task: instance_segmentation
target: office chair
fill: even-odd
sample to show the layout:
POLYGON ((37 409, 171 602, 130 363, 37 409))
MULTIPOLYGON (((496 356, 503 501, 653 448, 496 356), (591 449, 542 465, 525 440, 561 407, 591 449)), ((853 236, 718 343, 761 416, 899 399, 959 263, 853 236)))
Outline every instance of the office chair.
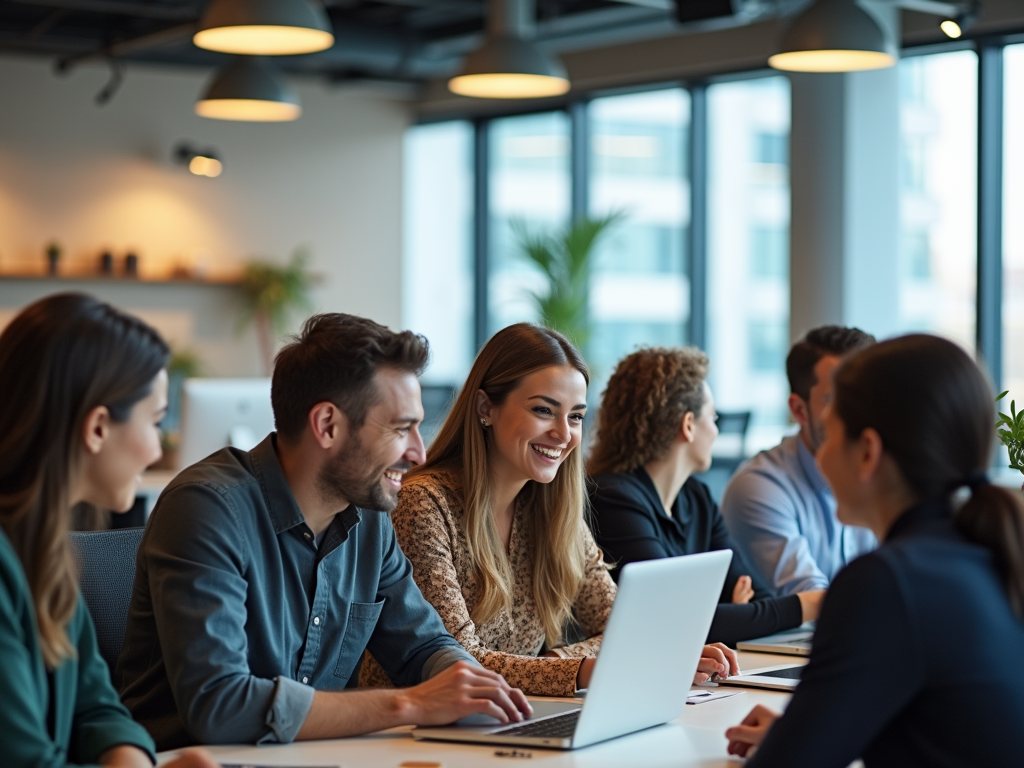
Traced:
POLYGON ((80 572, 79 584, 86 605, 95 626, 99 651, 112 673, 124 642, 127 618, 136 569, 137 553, 145 528, 127 528, 115 530, 92 532, 70 532, 69 537, 80 572))

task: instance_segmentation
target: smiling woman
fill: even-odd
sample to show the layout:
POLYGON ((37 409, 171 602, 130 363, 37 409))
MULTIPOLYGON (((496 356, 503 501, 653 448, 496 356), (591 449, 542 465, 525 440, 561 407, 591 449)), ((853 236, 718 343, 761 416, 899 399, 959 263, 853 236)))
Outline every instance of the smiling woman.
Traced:
MULTIPOLYGON (((581 443, 589 371, 579 352, 558 332, 522 322, 499 331, 482 349, 424 465, 409 474, 392 517, 400 544, 412 562, 417 585, 442 616, 447 628, 484 666, 501 673, 513 685, 533 694, 569 695, 586 685, 616 591, 583 519, 585 496, 581 443), (573 623, 587 640, 565 644, 566 629, 573 623)), ((361 684, 386 684, 387 679, 371 658, 363 667, 361 684)))

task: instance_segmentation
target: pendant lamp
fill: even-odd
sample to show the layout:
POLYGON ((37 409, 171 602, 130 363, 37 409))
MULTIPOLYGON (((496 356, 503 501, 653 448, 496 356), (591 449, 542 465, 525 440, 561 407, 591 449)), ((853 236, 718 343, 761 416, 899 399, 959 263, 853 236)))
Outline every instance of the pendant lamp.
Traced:
POLYGON ((538 98, 562 95, 571 88, 565 69, 557 58, 546 55, 531 42, 534 24, 534 0, 489 0, 486 39, 482 46, 468 56, 459 75, 449 80, 448 87, 452 92, 460 95, 481 98, 538 98))
POLYGON ((200 21, 198 30, 192 40, 198 47, 219 52, 254 55, 286 55, 312 53, 331 47, 334 42, 330 22, 322 6, 312 0, 213 0, 200 21))
POLYGON ((844 72, 884 68, 895 65, 898 57, 895 42, 889 40, 876 20, 853 0, 817 0, 809 8, 797 15, 783 34, 779 52, 768 59, 769 65, 775 69, 803 72, 844 72))
POLYGON ((278 122, 295 120, 302 114, 297 94, 267 62, 257 57, 239 57, 218 73, 204 95, 195 105, 196 115, 214 119, 256 122, 278 122))

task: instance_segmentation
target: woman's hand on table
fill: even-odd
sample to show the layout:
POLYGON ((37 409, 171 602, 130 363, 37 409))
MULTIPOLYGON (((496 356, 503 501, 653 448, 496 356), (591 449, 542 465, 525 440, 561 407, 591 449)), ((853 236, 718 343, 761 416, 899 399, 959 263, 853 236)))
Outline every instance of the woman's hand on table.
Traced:
POLYGON ((752 578, 748 575, 743 575, 738 578, 732 594, 732 603, 737 604, 742 604, 749 603, 754 596, 754 590, 752 586, 752 578))
POLYGON ((740 668, 736 652, 720 642, 704 646, 693 681, 695 685, 710 681, 713 675, 721 677, 726 677, 740 673, 740 668))
POLYGON ((728 750, 729 754, 746 757, 752 748, 760 745, 768 731, 780 715, 762 705, 756 705, 740 724, 726 730, 725 735, 729 741, 728 750))

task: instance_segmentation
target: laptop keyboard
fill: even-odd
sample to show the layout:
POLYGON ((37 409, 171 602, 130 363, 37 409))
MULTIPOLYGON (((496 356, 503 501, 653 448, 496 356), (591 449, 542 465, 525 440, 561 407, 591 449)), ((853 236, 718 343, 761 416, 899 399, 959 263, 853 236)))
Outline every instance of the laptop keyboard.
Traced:
POLYGON ((493 732, 501 735, 535 737, 560 738, 568 738, 573 735, 582 710, 579 709, 541 720, 529 722, 520 725, 510 726, 493 732))

